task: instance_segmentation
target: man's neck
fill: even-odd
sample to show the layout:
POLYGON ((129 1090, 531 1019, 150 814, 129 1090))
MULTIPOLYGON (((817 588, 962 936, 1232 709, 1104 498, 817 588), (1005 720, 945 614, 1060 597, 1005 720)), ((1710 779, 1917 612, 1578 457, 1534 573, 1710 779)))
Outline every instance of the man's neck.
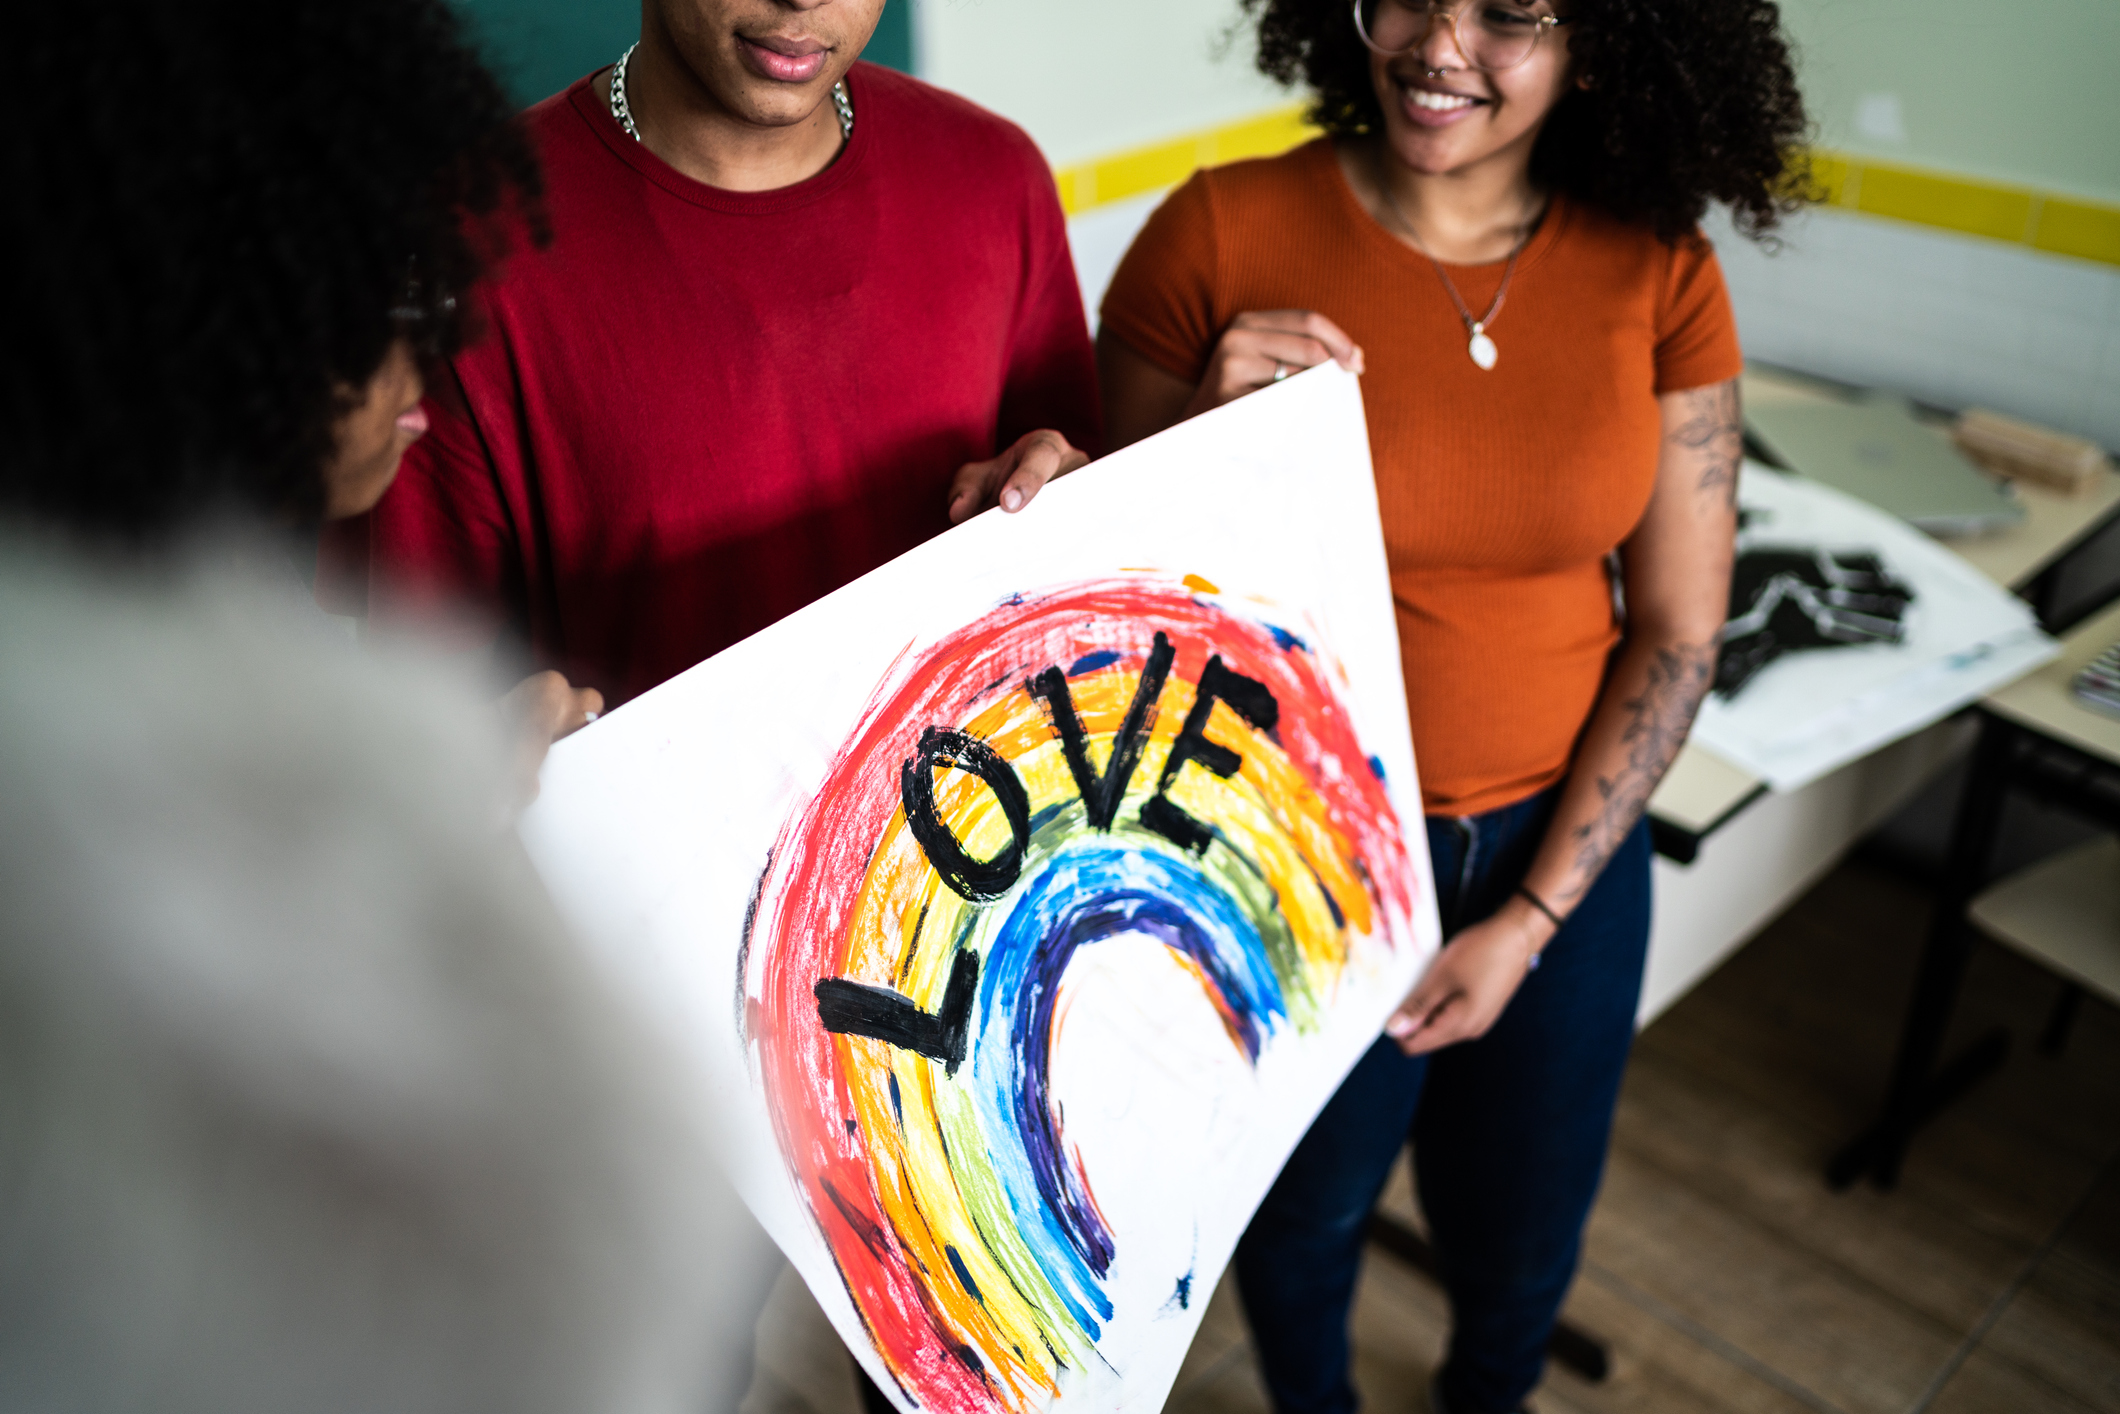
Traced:
MULTIPOLYGON (((766 125, 748 121, 722 105, 681 60, 667 41, 651 31, 645 34, 627 65, 626 98, 640 141, 659 158, 692 179, 720 189, 745 192, 766 191, 794 185, 826 169, 837 156, 844 140, 835 106, 828 98, 804 117, 792 124, 766 125)), ((595 92, 608 104, 611 77, 609 72, 595 80, 595 92)))

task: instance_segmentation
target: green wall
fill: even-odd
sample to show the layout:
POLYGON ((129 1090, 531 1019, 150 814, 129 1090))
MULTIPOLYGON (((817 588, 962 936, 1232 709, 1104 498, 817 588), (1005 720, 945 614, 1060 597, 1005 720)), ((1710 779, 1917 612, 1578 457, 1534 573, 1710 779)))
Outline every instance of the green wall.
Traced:
POLYGON ((921 76, 1021 124, 1053 164, 1062 167, 1249 117, 1292 102, 1293 96, 1256 73, 1250 27, 1231 28, 1243 18, 1238 0, 921 0, 921 76))
POLYGON ((1786 27, 1799 48, 1800 78, 1823 145, 1879 158, 2073 194, 2099 201, 2120 202, 2120 0, 1781 0, 1786 27))
MULTIPOLYGON (((639 0, 457 0, 460 10, 469 17, 488 58, 518 101, 526 105, 560 90, 582 76, 614 61, 639 35, 639 0)), ((908 72, 913 66, 912 0, 888 0, 876 31, 863 57, 908 72)))

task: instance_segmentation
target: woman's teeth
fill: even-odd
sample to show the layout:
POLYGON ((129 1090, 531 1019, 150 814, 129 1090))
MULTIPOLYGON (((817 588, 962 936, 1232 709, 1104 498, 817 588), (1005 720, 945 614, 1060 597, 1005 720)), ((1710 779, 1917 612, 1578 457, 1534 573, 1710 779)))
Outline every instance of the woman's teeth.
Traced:
POLYGON ((1423 90, 1409 90, 1412 100, 1416 106, 1433 111, 1452 111, 1472 106, 1475 100, 1467 96, 1436 93, 1423 90))

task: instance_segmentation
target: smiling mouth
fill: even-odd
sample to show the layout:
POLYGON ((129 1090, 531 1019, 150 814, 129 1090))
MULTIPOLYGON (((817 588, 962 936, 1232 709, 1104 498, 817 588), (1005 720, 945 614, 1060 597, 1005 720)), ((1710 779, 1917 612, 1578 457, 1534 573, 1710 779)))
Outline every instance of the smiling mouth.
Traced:
POLYGON ((1403 96, 1416 106, 1430 112, 1443 113, 1462 111, 1470 107, 1483 105, 1488 101, 1479 95, 1462 92, 1437 83, 1432 77, 1393 73, 1392 80, 1403 96))
POLYGON ((1492 99, 1476 94, 1455 90, 1429 76, 1394 72, 1391 77, 1400 97, 1405 120, 1421 128, 1435 129, 1451 126, 1468 119, 1473 110, 1492 106, 1492 99))
POLYGON ((1463 110, 1476 105, 1480 100, 1462 94, 1434 92, 1417 88, 1406 88, 1407 97, 1418 107, 1433 112, 1450 112, 1463 110))

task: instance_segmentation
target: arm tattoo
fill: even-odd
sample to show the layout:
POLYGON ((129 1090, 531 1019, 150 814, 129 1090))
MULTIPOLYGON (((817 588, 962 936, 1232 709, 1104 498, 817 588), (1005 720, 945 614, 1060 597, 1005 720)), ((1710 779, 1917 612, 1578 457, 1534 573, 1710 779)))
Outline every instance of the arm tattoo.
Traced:
POLYGON ((1734 510, 1743 448, 1742 422, 1737 382, 1733 380, 1680 394, 1684 417, 1666 439, 1692 456, 1699 467, 1698 492, 1717 498, 1734 510))
POLYGON ((1620 738, 1628 753, 1619 772, 1595 780, 1603 804, 1596 817, 1573 831, 1579 882, 1570 892, 1572 900, 1588 892, 1612 854, 1640 818, 1653 791, 1682 744, 1712 678, 1716 656, 1715 644, 1678 644, 1655 649, 1641 693, 1620 705, 1628 718, 1620 738))

